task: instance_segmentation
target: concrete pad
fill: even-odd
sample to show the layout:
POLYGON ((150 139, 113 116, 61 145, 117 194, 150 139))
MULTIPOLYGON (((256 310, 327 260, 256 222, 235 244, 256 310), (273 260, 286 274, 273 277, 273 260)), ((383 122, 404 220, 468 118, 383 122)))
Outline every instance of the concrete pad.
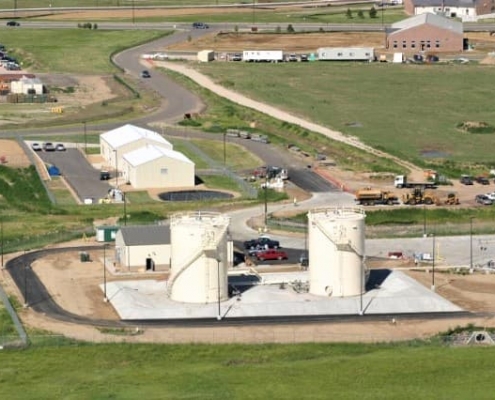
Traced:
MULTIPOLYGON (((459 312, 463 310, 417 282, 400 271, 390 271, 381 284, 361 296, 342 298, 335 298, 311 295, 304 290, 308 280, 308 272, 260 274, 262 278, 261 283, 246 290, 240 294, 220 303, 220 314, 222 319, 249 317, 322 315, 359 315, 362 301, 364 314, 389 314, 412 313, 459 312)), ((179 319, 218 318, 218 303, 202 304, 181 303, 170 300, 166 295, 167 281, 133 280, 107 283, 107 296, 122 320, 179 319)))

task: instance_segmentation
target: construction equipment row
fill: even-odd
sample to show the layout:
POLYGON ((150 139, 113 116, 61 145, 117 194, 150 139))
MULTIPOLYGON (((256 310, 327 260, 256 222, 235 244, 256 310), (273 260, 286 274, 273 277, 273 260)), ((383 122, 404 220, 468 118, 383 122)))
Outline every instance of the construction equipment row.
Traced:
POLYGON ((355 194, 357 204, 368 206, 369 205, 393 205, 397 204, 414 205, 420 204, 431 205, 456 205, 460 204, 459 199, 455 193, 448 193, 446 197, 444 198, 430 191, 426 191, 419 187, 413 188, 410 192, 403 194, 401 200, 397 195, 390 191, 386 191, 369 187, 358 190, 355 194))

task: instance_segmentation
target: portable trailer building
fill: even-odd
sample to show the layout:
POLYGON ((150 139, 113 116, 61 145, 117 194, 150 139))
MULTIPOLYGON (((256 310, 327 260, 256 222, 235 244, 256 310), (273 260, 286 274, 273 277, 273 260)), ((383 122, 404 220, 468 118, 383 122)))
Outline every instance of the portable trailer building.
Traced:
POLYGON ((373 61, 375 58, 374 48, 364 47, 341 47, 333 48, 327 47, 325 48, 318 48, 317 50, 318 60, 323 61, 373 61))
POLYGON ((243 51, 243 61, 248 62, 272 62, 276 63, 279 62, 283 62, 284 58, 283 51, 279 50, 250 50, 248 51, 243 51))
POLYGON ((198 52, 197 57, 199 62, 209 62, 214 61, 215 57, 215 54, 213 50, 202 50, 198 52))

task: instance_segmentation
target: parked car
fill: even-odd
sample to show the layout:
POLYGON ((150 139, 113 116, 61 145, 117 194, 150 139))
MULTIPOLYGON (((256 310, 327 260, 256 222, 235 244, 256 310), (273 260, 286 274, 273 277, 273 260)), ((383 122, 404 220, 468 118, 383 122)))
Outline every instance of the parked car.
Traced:
POLYGON ((43 145, 43 150, 48 152, 51 151, 55 151, 55 147, 52 142, 45 142, 43 145))
POLYGON ((232 55, 231 60, 234 61, 242 61, 242 54, 240 53, 236 53, 232 55))
POLYGON ((473 185, 473 178, 471 176, 467 175, 461 175, 460 182, 461 184, 468 185, 473 185))
POLYGON ((41 146, 39 143, 35 142, 36 143, 32 143, 31 147, 33 151, 42 151, 42 147, 41 146))
POLYGON ((56 151, 66 151, 66 149, 64 145, 65 144, 60 143, 56 145, 56 151))
POLYGON ((209 27, 209 25, 205 23, 201 22, 194 22, 192 25, 193 28, 196 29, 208 29, 209 27))
POLYGON ((12 27, 16 27, 20 26, 20 23, 16 21, 8 21, 6 24, 7 26, 12 27))
POLYGON ((297 62, 298 60, 298 59, 297 55, 293 53, 292 55, 291 53, 288 57, 288 61, 291 62, 297 62))
POLYGON ((492 193, 487 193, 486 195, 490 200, 495 201, 495 192, 490 192, 492 193))
POLYGON ((261 251, 256 254, 256 258, 260 261, 271 260, 287 260, 288 258, 287 253, 284 251, 279 250, 275 249, 271 249, 267 250, 261 251))
POLYGON ((309 258, 307 253, 303 253, 300 255, 299 262, 300 266, 303 268, 307 268, 309 265, 309 258))
POLYGON ((305 62, 309 61, 308 55, 306 54, 301 54, 300 56, 300 60, 301 62, 305 62))
POLYGON ((280 245, 279 241, 273 240, 269 238, 265 237, 258 237, 260 238, 249 240, 244 242, 244 247, 247 249, 253 249, 260 248, 271 249, 269 248, 277 249, 281 246, 280 245))
POLYGON ((479 176, 475 179, 477 183, 484 185, 489 185, 490 183, 488 178, 484 176, 479 176))
POLYGON ((476 203, 484 205, 492 205, 493 203, 493 202, 487 195, 483 194, 478 194, 480 195, 476 195, 475 198, 476 203))
POLYGON ((100 180, 109 180, 111 176, 109 172, 107 171, 101 171, 100 174, 100 180))
POLYGON ((150 78, 151 76, 150 72, 147 70, 143 70, 141 73, 141 77, 144 78, 150 78))

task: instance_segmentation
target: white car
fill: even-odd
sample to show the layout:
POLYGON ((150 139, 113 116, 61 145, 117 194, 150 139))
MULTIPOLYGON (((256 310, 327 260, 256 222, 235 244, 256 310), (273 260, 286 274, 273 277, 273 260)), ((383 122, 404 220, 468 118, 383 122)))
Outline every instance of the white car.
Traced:
POLYGON ((487 193, 486 195, 490 200, 495 201, 495 192, 491 192, 493 193, 487 193))

